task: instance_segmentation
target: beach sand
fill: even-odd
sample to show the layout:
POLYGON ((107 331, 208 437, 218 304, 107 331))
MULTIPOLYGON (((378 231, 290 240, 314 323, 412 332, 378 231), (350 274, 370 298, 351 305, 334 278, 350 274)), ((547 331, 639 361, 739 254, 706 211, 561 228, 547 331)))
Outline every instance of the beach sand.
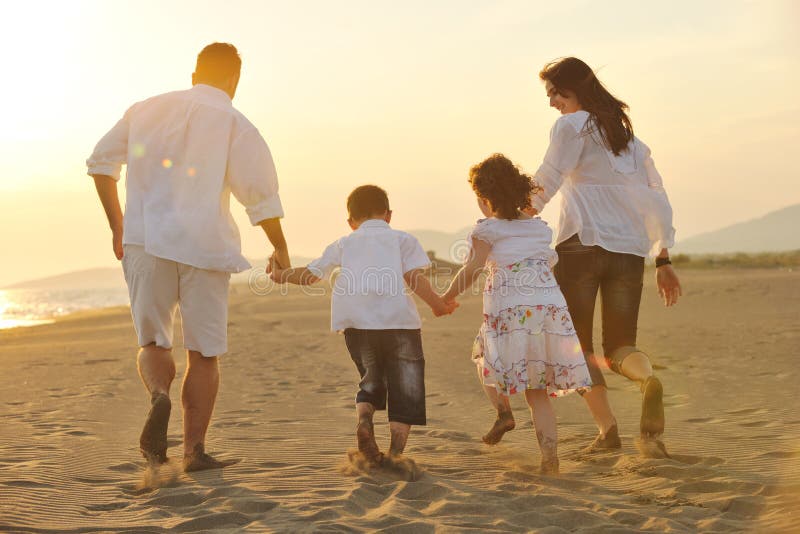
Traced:
MULTIPOLYGON (((242 461, 224 470, 185 474, 179 470, 181 432, 179 384, 186 361, 176 332, 178 379, 172 390, 171 462, 155 473, 146 471, 138 449, 138 435, 149 407, 135 368, 135 337, 126 307, 72 315, 49 325, 0 331, 0 530, 31 532, 112 531, 311 531, 478 532, 508 531, 567 532, 710 531, 800 532, 800 405, 797 401, 800 273, 781 271, 685 271, 681 273, 685 296, 676 309, 662 308, 648 270, 640 323, 639 346, 650 354, 664 383, 667 420, 666 442, 673 459, 644 459, 636 449, 640 396, 637 386, 608 372, 610 395, 623 439, 623 450, 587 456, 579 452, 597 433, 582 400, 576 395, 557 400, 562 476, 544 477, 538 474, 539 454, 522 396, 512 399, 518 426, 495 448, 479 440, 494 420, 468 356, 480 318, 480 296, 466 297, 455 315, 437 320, 422 306, 429 426, 413 428, 406 453, 417 462, 416 481, 397 471, 363 472, 349 462, 347 451, 355 448, 353 400, 358 379, 341 337, 329 332, 329 299, 299 294, 256 296, 240 285, 231 295, 230 351, 222 360, 222 386, 207 444, 209 452, 242 461)), ((379 413, 376 426, 380 447, 388 447, 386 415, 379 413)))

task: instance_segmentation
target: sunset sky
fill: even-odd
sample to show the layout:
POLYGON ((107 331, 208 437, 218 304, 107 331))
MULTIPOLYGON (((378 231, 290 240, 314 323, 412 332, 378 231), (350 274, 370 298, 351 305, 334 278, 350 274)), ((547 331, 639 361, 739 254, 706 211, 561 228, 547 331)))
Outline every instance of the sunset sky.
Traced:
MULTIPOLYGON (((343 199, 355 185, 374 182, 389 190, 396 228, 456 231, 480 216, 466 180, 468 167, 493 152, 501 151, 532 173, 540 163, 557 111, 550 109, 537 74, 544 62, 571 54, 588 62, 611 91, 630 105, 635 131, 651 148, 673 204, 678 240, 800 202, 800 104, 796 95, 800 86, 800 1, 759 1, 645 2, 415 1, 314 2, 106 1, 3 2, 0 45, 3 72, 0 174, 0 285, 72 270, 115 265, 106 223, 84 163, 97 141, 132 103, 162 92, 188 88, 197 52, 214 40, 235 43, 243 59, 242 77, 234 104, 257 125, 270 146, 277 165, 286 218, 284 224, 292 255, 316 256, 332 240, 348 231, 343 199)), ((269 254, 262 232, 247 225, 243 210, 236 207, 246 255, 256 257, 269 254)), ((553 224, 558 210, 549 206, 543 216, 553 224)))

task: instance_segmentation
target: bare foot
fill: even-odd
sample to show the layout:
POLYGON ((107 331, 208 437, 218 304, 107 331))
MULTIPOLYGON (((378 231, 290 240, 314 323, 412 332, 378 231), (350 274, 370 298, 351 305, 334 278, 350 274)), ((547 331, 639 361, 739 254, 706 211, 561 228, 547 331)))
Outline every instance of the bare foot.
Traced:
POLYGON ((588 453, 606 450, 621 449, 621 440, 619 436, 617 425, 615 424, 607 431, 605 435, 599 434, 591 444, 583 449, 583 452, 588 453))
POLYGON ((423 472, 421 468, 419 468, 414 460, 400 454, 394 454, 390 453, 384 456, 381 466, 382 469, 399 476, 404 480, 411 481, 419 480, 422 476, 423 472))
POLYGON ((171 402, 168 395, 161 393, 154 393, 151 398, 151 408, 140 436, 140 448, 143 455, 148 462, 152 464, 164 464, 167 460, 166 452, 167 450, 167 434, 168 426, 171 410, 171 402))
POLYGON ((185 455, 183 461, 184 471, 189 472, 223 468, 238 463, 239 460, 226 460, 220 461, 205 453, 203 444, 197 444, 191 454, 185 455))
POLYGON ((500 442, 505 433, 514 429, 516 427, 512 412, 499 412, 497 418, 489 432, 481 438, 483 442, 489 445, 494 445, 500 442))
POLYGON ((540 471, 542 475, 555 476, 559 474, 559 461, 557 457, 551 458, 542 458, 540 465, 540 471))
POLYGON ((647 458, 671 458, 671 457, 667 450, 665 444, 660 440, 651 438, 643 439, 637 440, 636 445, 641 455, 647 458))
POLYGON ((664 433, 665 422, 663 402, 663 388, 659 379, 651 375, 643 384, 642 389, 643 395, 640 428, 641 438, 644 440, 653 439, 657 439, 664 433))
POLYGON ((380 465, 384 456, 380 451, 374 436, 374 427, 372 421, 365 418, 360 420, 356 429, 356 433, 358 448, 361 453, 371 465, 380 465))

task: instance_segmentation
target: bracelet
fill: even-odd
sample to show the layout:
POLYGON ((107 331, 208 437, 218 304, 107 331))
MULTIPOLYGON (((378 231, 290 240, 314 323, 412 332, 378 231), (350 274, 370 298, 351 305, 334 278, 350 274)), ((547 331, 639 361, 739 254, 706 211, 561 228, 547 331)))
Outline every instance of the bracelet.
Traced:
POLYGON ((672 263, 669 257, 663 258, 665 257, 656 257, 655 260, 655 267, 657 268, 661 267, 665 265, 671 265, 672 263))

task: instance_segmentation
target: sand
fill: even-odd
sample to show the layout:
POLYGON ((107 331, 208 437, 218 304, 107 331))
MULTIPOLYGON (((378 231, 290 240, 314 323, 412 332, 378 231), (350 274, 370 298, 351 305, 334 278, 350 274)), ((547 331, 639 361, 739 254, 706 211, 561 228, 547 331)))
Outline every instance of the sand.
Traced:
MULTIPOLYGON (((538 472, 539 454, 522 397, 513 399, 518 426, 495 448, 479 441, 494 419, 468 360, 471 342, 480 319, 480 298, 468 297, 454 316, 436 320, 423 309, 429 425, 413 429, 406 454, 417 462, 416 480, 407 480, 404 473, 362 471, 348 461, 347 451, 355 446, 353 400, 357 378, 341 337, 328 332, 328 299, 300 294, 257 296, 240 286, 231 297, 230 353, 224 357, 222 387, 206 449, 222 458, 241 458, 241 462, 224 470, 187 474, 179 472, 181 411, 174 410, 169 433, 173 462, 156 473, 146 471, 136 443, 149 404, 134 367, 135 339, 126 307, 70 316, 51 325, 0 331, 0 530, 29 532, 114 531, 311 531, 478 532, 800 531, 800 417, 797 398, 800 272, 732 271, 684 271, 685 297, 675 310, 660 306, 648 272, 640 324, 640 346, 651 354, 665 386, 669 459, 644 459, 636 449, 640 395, 636 386, 609 372, 610 395, 623 439, 623 450, 590 456, 578 452, 596 433, 590 417, 578 395, 558 400, 561 477, 542 477, 538 472)), ((385 414, 378 415, 376 429, 381 447, 389 446, 385 414)), ((182 349, 176 344, 179 379, 185 366, 182 349)), ((177 383, 171 394, 177 409, 179 398, 177 383)))

